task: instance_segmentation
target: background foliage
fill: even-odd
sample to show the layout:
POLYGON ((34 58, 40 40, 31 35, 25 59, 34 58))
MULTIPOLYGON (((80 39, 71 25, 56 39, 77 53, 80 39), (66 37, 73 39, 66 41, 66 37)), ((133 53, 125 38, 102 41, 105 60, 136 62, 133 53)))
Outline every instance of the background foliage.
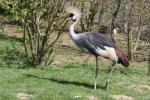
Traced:
MULTIPOLYGON (((132 61, 138 61, 137 56, 142 54, 144 51, 148 51, 149 46, 147 46, 149 42, 150 34, 149 36, 150 30, 150 5, 149 1, 145 0, 110 0, 112 1, 104 0, 24 0, 0 0, 0 13, 8 17, 9 16, 8 20, 13 20, 13 22, 22 26, 24 35, 24 46, 27 58, 30 63, 35 66, 41 64, 50 64, 53 58, 53 48, 56 42, 59 38, 61 33, 67 29, 66 22, 66 14, 64 11, 66 7, 70 6, 74 6, 78 8, 82 13, 80 22, 77 28, 78 31, 89 31, 104 32, 104 30, 107 30, 107 33, 111 33, 111 37, 115 42, 115 36, 113 33, 113 28, 119 28, 119 32, 124 33, 128 37, 127 42, 127 48, 124 48, 128 54, 128 58, 132 61), (140 40, 145 41, 145 45, 141 47, 139 45, 140 40), (53 33, 58 34, 55 38, 51 39, 49 38, 53 33)), ((145 57, 148 59, 148 56, 145 57)))

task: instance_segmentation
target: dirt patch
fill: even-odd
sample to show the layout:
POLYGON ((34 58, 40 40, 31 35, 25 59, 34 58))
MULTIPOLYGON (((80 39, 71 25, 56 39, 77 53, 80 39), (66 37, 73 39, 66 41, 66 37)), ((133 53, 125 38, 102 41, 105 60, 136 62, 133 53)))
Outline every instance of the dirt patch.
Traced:
POLYGON ((111 97, 115 100, 134 100, 134 98, 129 96, 123 95, 114 95, 111 97))
POLYGON ((128 88, 130 88, 135 90, 139 92, 150 91, 150 86, 146 85, 133 85, 128 88))
POLYGON ((16 93, 16 97, 20 100, 31 100, 29 99, 33 96, 32 95, 24 93, 16 93))
POLYGON ((22 34, 21 31, 21 27, 17 25, 3 25, 3 31, 0 27, 0 32, 3 32, 4 30, 4 32, 7 36, 11 36, 22 37, 23 32, 22 34))
POLYGON ((88 100, 100 100, 96 97, 94 96, 90 96, 89 95, 88 100))
MULTIPOLYGON (((139 40, 139 41, 137 48, 137 52, 139 52, 134 54, 135 61, 140 62, 147 61, 149 56, 148 57, 150 45, 150 41, 147 41, 147 42, 144 40, 139 40)), ((118 47, 123 49, 124 53, 126 50, 126 55, 127 53, 127 35, 126 35, 122 33, 118 34, 115 35, 116 43, 118 47)), ((135 41, 134 42, 135 44, 135 41)))

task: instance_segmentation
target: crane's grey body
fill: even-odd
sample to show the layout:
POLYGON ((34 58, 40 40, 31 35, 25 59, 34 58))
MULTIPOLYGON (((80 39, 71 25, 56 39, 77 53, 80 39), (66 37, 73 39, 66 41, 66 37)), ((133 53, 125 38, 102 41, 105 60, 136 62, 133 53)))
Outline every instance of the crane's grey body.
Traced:
POLYGON ((80 47, 86 49, 92 54, 96 56, 100 56, 111 59, 112 61, 117 62, 118 59, 116 53, 114 51, 115 48, 117 48, 115 44, 112 42, 110 38, 103 34, 99 33, 90 32, 78 33, 80 34, 75 33, 73 26, 70 26, 70 35, 75 44, 80 47), (110 50, 111 49, 110 53, 108 50, 108 49, 110 50))
POLYGON ((106 50, 105 46, 106 47, 116 48, 116 45, 105 35, 100 33, 86 32, 87 33, 81 33, 79 35, 78 33, 79 37, 76 41, 73 41, 79 46, 86 48, 90 52, 95 55, 99 56, 103 56, 98 54, 100 53, 97 53, 98 48, 103 49, 101 50, 106 50))
MULTIPOLYGON (((95 55, 96 61, 96 67, 94 88, 95 90, 97 85, 98 69, 98 56, 100 56, 111 59, 112 60, 114 64, 113 65, 117 64, 118 58, 115 51, 116 46, 106 35, 98 33, 93 33, 89 32, 79 33, 80 34, 75 33, 74 27, 77 23, 77 19, 75 22, 73 19, 73 23, 74 24, 70 25, 69 32, 72 40, 73 40, 76 45, 80 47, 88 50, 91 54, 95 55)), ((108 79, 106 83, 106 87, 108 90, 109 78, 111 74, 108 76, 108 79)), ((112 68, 111 73, 115 69, 113 68, 112 68)))
MULTIPOLYGON (((117 54, 122 55, 123 53, 119 51, 115 50, 117 49, 116 45, 112 42, 112 40, 108 38, 105 34, 90 32, 85 32, 77 34, 75 32, 74 27, 77 23, 80 17, 80 13, 76 9, 72 8, 68 8, 68 11, 70 15, 69 16, 72 23, 69 28, 69 32, 72 39, 76 45, 82 48, 87 49, 90 53, 94 55, 96 59, 96 65, 95 78, 94 89, 96 89, 97 80, 98 74, 98 67, 99 69, 98 60, 98 56, 101 56, 112 60, 113 62, 112 68, 110 74, 109 73, 108 78, 106 84, 106 88, 108 89, 109 82, 112 71, 113 72, 115 65, 118 61, 118 57, 117 54)), ((125 60, 124 57, 123 60, 125 60)), ((128 66, 128 63, 127 64, 128 66)))

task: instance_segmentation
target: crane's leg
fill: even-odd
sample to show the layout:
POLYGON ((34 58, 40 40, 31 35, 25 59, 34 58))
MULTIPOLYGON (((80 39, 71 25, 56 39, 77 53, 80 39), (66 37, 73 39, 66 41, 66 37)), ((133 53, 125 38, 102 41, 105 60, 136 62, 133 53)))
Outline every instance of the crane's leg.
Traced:
POLYGON ((106 87, 105 85, 106 89, 107 90, 108 90, 110 81, 110 79, 115 68, 116 62, 113 62, 111 70, 109 74, 108 75, 108 76, 106 83, 106 87))
POLYGON ((98 73, 98 69, 99 71, 98 66, 98 56, 95 56, 96 60, 96 64, 95 77, 95 81, 94 86, 94 90, 96 90, 97 81, 98 73))

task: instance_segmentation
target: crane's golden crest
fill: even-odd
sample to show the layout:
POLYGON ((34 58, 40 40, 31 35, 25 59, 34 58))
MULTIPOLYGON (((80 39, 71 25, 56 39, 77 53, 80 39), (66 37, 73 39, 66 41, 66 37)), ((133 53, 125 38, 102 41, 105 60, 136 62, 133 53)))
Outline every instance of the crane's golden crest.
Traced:
POLYGON ((77 8, 73 7, 67 7, 66 10, 67 13, 72 14, 79 18, 81 17, 81 13, 80 12, 77 8))

